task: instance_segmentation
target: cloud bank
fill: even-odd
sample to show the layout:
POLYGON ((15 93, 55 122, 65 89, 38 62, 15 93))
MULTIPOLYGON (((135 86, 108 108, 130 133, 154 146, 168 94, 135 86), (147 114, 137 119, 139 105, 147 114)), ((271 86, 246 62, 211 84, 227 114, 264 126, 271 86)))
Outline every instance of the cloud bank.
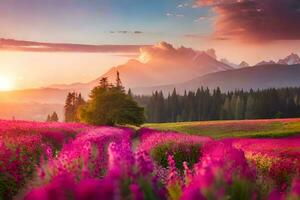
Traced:
POLYGON ((173 45, 166 42, 161 42, 157 44, 152 46, 142 47, 140 50, 140 55, 139 57, 142 62, 146 62, 156 60, 173 60, 182 58, 183 59, 190 58, 194 56, 199 52, 196 51, 191 48, 187 48, 182 46, 178 48, 174 48, 173 45))
POLYGON ((0 50, 22 51, 37 52, 88 52, 117 53, 137 53, 141 47, 148 46, 146 45, 90 45, 82 44, 60 43, 49 43, 30 41, 25 41, 9 39, 0 39, 0 50))
POLYGON ((216 14, 215 22, 214 26, 215 30, 213 35, 214 39, 226 40, 231 39, 236 39, 248 42, 265 42, 277 40, 300 40, 300 0, 196 0, 199 6, 210 6, 216 14))

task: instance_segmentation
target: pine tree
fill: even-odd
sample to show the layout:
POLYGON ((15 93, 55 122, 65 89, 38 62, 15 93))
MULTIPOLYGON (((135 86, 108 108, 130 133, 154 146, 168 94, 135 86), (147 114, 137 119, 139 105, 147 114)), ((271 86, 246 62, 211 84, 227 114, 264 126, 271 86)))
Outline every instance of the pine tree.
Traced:
POLYGON ((243 99, 239 96, 238 96, 235 107, 235 119, 239 119, 239 120, 244 118, 244 103, 243 99))
POLYGON ((50 118, 50 121, 53 122, 58 122, 59 120, 58 116, 56 112, 53 112, 50 118))
POLYGON ((127 94, 129 95, 127 96, 133 97, 133 95, 131 89, 129 87, 127 94))
POLYGON ((116 88, 122 90, 124 90, 124 87, 122 86, 122 82, 120 78, 120 74, 118 70, 117 72, 116 81, 116 88))
POLYGON ((51 122, 51 117, 48 113, 47 117, 46 122, 51 122))
POLYGON ((86 103, 83 98, 80 92, 79 94, 78 94, 74 92, 70 93, 68 93, 66 100, 66 102, 64 107, 65 111, 65 121, 68 122, 77 122, 81 119, 79 119, 79 115, 78 110, 86 103))
POLYGON ((177 118, 179 114, 179 102, 176 90, 174 87, 173 93, 172 91, 170 106, 171 106, 171 111, 170 116, 171 114, 171 120, 172 122, 176 122, 177 120, 177 118))
POLYGON ((109 87, 108 78, 106 77, 104 77, 100 79, 100 87, 104 89, 108 89, 109 87))
POLYGON ((68 93, 65 104, 64 108, 65 112, 65 122, 71 122, 75 119, 73 119, 74 111, 74 98, 75 94, 73 93, 68 93))
POLYGON ((233 94, 230 101, 230 116, 233 118, 231 119, 235 119, 236 107, 237 98, 236 94, 233 94))
POLYGON ((254 98, 250 95, 249 97, 248 95, 246 106, 245 119, 254 119, 256 118, 255 111, 255 102, 254 98))
POLYGON ((226 97, 225 100, 224 104, 223 104, 221 112, 220 119, 226 120, 228 119, 232 119, 232 117, 230 113, 231 113, 230 100, 230 98, 228 97, 226 97))

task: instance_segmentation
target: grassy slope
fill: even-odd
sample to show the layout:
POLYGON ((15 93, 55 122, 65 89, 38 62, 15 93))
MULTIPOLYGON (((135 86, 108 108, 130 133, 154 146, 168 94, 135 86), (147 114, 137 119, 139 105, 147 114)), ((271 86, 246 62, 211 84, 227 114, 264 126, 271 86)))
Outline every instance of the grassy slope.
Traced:
POLYGON ((260 120, 256 120, 216 121, 208 121, 190 122, 168 123, 161 123, 145 124, 144 127, 148 127, 157 129, 162 130, 168 130, 181 132, 190 134, 203 135, 210 136, 214 138, 237 137, 282 137, 291 136, 295 135, 300 134, 300 118, 295 119, 282 119, 260 120))

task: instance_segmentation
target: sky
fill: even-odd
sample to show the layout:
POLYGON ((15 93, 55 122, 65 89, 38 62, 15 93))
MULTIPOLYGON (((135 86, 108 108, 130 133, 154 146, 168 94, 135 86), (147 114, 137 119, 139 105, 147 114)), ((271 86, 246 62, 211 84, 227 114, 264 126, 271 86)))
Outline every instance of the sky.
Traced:
POLYGON ((87 82, 96 78, 113 66, 124 63, 130 58, 139 56, 139 47, 146 45, 153 45, 163 41, 170 43, 177 47, 181 46, 190 47, 198 50, 215 49, 218 58, 225 58, 237 64, 244 60, 252 65, 264 59, 279 59, 293 52, 300 54, 300 0, 142 0, 10 0, 8 1, 0 1, 0 38, 9 40, 0 40, 0 88, 22 88, 43 87, 57 83, 87 82))

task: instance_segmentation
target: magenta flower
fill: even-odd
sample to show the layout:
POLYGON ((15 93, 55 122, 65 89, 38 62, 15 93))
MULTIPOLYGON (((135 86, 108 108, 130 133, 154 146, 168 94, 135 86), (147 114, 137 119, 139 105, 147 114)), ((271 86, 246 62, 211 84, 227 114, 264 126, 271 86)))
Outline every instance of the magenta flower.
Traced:
POLYGON ((298 197, 299 199, 300 197, 300 178, 296 179, 295 179, 292 185, 292 187, 291 191, 293 195, 298 197))

